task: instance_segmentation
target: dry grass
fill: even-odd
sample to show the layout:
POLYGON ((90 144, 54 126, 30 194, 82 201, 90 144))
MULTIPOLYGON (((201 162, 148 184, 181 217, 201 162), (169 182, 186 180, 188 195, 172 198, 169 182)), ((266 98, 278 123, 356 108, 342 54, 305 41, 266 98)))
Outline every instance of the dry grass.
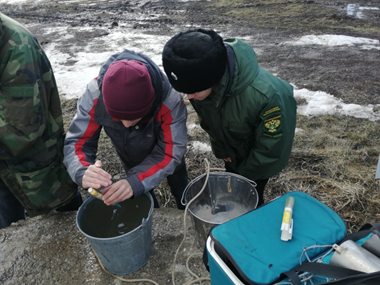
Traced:
POLYGON ((310 118, 299 116, 297 127, 303 130, 297 132, 289 164, 287 168, 271 180, 267 188, 267 197, 271 198, 290 191, 301 191, 307 193, 321 201, 338 213, 345 221, 350 232, 355 230, 363 224, 369 222, 378 222, 380 218, 379 209, 380 203, 379 182, 375 180, 376 167, 380 151, 378 138, 380 137, 380 127, 378 123, 350 117, 334 116, 325 116, 310 118))
MULTIPOLYGON (((289 31, 311 32, 315 32, 323 30, 326 33, 336 33, 343 32, 347 34, 358 35, 363 36, 378 33, 380 26, 376 12, 371 19, 355 21, 348 17, 344 6, 352 2, 342 1, 338 4, 333 1, 317 0, 313 1, 293 0, 214 0, 212 3, 218 7, 225 10, 225 16, 236 25, 249 25, 261 28, 278 29, 285 29, 289 31)), ((355 1, 355 3, 360 3, 360 1, 355 1)))
MULTIPOLYGON (((265 192, 266 202, 288 192, 295 191, 304 192, 314 197, 328 206, 339 214, 345 222, 349 232, 356 231, 362 224, 370 222, 380 222, 379 208, 380 204, 379 181, 374 180, 380 149, 378 138, 380 138, 380 123, 343 116, 322 116, 309 118, 298 115, 297 130, 288 166, 280 173, 270 179, 265 192)), ((211 153, 200 154, 190 148, 187 153, 188 169, 191 176, 197 176, 205 173, 204 158, 210 160, 210 167, 217 168, 223 165, 221 161, 211 157, 211 153)), ((195 140, 202 140, 200 132, 195 140)), ((207 136, 203 136, 203 141, 207 141, 207 136)), ((190 142, 195 138, 189 137, 190 142)))

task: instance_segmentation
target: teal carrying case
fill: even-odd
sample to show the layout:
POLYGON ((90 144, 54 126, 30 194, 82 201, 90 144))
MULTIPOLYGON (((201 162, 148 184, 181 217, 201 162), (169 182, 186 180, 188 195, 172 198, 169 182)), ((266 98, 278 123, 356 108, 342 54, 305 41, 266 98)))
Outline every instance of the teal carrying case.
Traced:
POLYGON ((321 202, 306 193, 294 191, 286 194, 244 215, 217 226, 212 229, 206 245, 210 275, 212 284, 222 285, 227 284, 276 284, 287 278, 287 273, 301 264, 309 261, 327 251, 326 245, 331 245, 340 242, 346 235, 347 230, 344 222, 338 214, 321 202), (292 239, 287 241, 281 240, 281 228, 286 200, 289 196, 294 198, 294 205, 292 214, 293 224, 292 239))

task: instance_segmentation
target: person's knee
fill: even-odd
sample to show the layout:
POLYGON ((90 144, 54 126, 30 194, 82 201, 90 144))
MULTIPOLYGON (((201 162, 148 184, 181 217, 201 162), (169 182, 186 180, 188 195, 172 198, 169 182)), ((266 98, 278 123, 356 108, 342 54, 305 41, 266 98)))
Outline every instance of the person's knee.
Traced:
POLYGON ((79 190, 78 190, 76 194, 69 203, 56 209, 59 212, 65 212, 74 211, 78 210, 81 205, 82 205, 83 201, 83 199, 79 190))

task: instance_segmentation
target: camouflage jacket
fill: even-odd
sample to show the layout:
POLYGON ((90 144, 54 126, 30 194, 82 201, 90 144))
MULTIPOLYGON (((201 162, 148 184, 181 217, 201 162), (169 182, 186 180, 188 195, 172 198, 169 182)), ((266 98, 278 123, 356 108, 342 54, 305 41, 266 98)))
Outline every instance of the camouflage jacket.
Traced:
POLYGON ((1 13, 0 14, 0 178, 23 205, 30 216, 41 214, 68 203, 76 193, 77 187, 68 174, 63 164, 63 150, 64 134, 62 113, 58 91, 52 69, 49 61, 35 37, 19 23, 1 13))

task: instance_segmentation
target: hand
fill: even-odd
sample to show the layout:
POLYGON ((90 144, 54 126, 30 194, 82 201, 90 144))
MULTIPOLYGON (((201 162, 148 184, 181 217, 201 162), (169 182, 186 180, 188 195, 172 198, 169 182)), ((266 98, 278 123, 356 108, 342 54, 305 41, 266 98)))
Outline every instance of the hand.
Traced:
POLYGON ((112 184, 111 180, 112 176, 108 173, 102 169, 102 164, 100 160, 97 160, 94 165, 90 165, 87 170, 86 170, 82 179, 82 186, 87 189, 87 188, 91 187, 97 189, 101 188, 102 186, 106 187, 112 184))
POLYGON ((226 157, 228 158, 222 159, 226 162, 230 162, 231 164, 232 160, 230 157, 226 157))
POLYGON ((123 201, 132 197, 133 196, 133 192, 132 188, 127 180, 120 180, 104 190, 102 193, 103 195, 103 200, 106 205, 112 205, 123 201))

